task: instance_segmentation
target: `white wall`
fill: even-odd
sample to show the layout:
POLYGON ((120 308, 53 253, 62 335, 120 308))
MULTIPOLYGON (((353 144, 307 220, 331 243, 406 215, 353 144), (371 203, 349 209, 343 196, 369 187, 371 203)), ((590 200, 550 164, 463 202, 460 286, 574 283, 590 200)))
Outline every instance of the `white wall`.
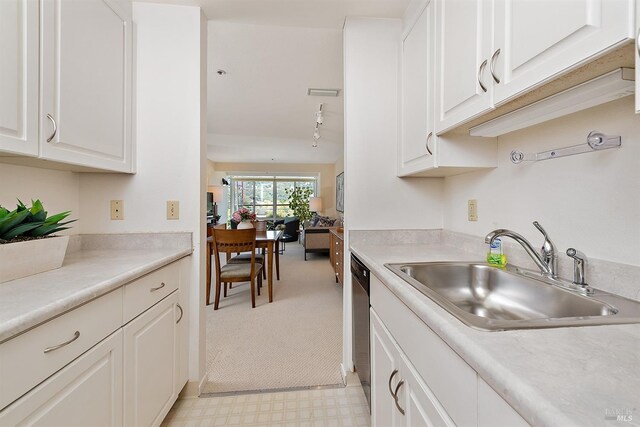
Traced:
MULTIPOLYGON (((345 23, 344 33, 345 131, 345 153, 344 160, 345 182, 345 226, 348 230, 433 228, 442 228, 442 179, 401 179, 396 176, 396 161, 398 130, 398 97, 401 21, 393 19, 348 18, 345 23)), ((346 371, 352 369, 352 338, 351 287, 351 274, 345 274, 343 299, 344 303, 343 320, 343 366, 346 371)), ((345 251, 345 266, 349 265, 349 251, 345 251)), ((345 235, 345 249, 349 246, 348 231, 345 235)))
POLYGON ((73 172, 43 169, 31 167, 5 164, 0 164, 0 205, 10 210, 16 209, 17 199, 30 206, 31 200, 40 199, 49 215, 65 211, 73 211, 68 219, 79 219, 74 223, 70 224, 71 229, 60 232, 60 234, 79 234, 81 226, 81 217, 79 197, 79 174, 73 172))
POLYGON ((595 258, 640 266, 640 120, 634 113, 634 96, 625 98, 522 130, 513 132, 498 138, 498 151, 499 167, 493 170, 465 174, 445 179, 444 229, 482 236, 496 228, 508 228, 520 233, 537 246, 543 239, 530 222, 537 220, 543 225, 561 252, 572 246, 595 258), (508 153, 515 149, 527 152, 536 152, 586 143, 586 136, 592 130, 622 136, 622 148, 531 163, 511 164, 508 153), (467 222, 467 199, 478 199, 478 222, 467 222))
POLYGON ((398 131, 398 88, 401 20, 387 19, 347 18, 344 31, 345 79, 345 217, 348 229, 381 229, 442 228, 442 179, 401 179, 396 176, 396 158, 398 131))
POLYGON ((190 381, 199 381, 204 374, 204 348, 201 344, 204 331, 204 319, 200 312, 204 287, 204 246, 206 203, 205 195, 206 77, 206 24, 199 8, 147 3, 134 3, 133 9, 137 32, 137 175, 83 174, 80 179, 80 207, 85 220, 82 225, 82 233, 108 233, 185 231, 193 233, 192 280, 190 291, 190 381), (110 221, 109 202, 113 199, 124 200, 124 221, 110 221), (180 204, 180 220, 166 220, 166 200, 178 200, 180 204))

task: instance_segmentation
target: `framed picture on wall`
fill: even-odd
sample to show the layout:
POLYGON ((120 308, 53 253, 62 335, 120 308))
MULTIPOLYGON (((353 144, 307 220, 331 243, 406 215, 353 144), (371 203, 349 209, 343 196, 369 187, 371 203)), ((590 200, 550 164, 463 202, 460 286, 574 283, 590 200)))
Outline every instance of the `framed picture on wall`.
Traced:
POLYGON ((343 172, 336 176, 336 211, 344 213, 344 172, 343 172))

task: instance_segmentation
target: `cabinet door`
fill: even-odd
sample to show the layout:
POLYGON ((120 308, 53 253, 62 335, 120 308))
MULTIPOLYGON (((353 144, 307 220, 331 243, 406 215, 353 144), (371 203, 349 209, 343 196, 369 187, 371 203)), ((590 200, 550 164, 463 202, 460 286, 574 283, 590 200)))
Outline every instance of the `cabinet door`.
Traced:
POLYGON ((122 404, 123 400, 122 377, 122 333, 120 329, 8 407, 0 413, 0 425, 7 426, 23 425, 46 426, 122 426, 122 404))
POLYGON ((40 121, 41 130, 40 138, 41 158, 109 170, 127 172, 131 170, 131 6, 126 7, 114 0, 87 0, 79 1, 43 0, 41 22, 42 41, 41 72, 42 83, 40 121))
MULTIPOLYGON (((405 426, 410 427, 455 426, 455 424, 448 415, 433 393, 427 386, 405 357, 401 355, 400 373, 404 383, 398 391, 398 400, 401 407, 404 411, 405 426)), ((475 408, 469 408, 469 410, 475 410, 475 408)))
POLYGON ((516 411, 493 390, 488 384, 478 377, 478 427, 524 427, 529 425, 516 411))
POLYGON ((496 104, 504 101, 555 76, 559 73, 588 60, 608 49, 633 37, 632 18, 629 13, 633 9, 632 0, 502 0, 495 3, 495 52, 500 48, 500 53, 494 56, 496 75, 501 82, 494 87, 494 100, 496 104))
POLYGON ((371 350, 371 396, 372 426, 387 427, 404 425, 404 421, 395 404, 390 388, 396 389, 399 379, 399 355, 394 343, 383 326, 375 311, 371 310, 370 324, 371 350))
POLYGON ((492 10, 494 0, 436 0, 436 120, 435 127, 438 134, 442 133, 471 118, 493 108, 491 83, 488 63, 492 50, 493 15, 492 10))
POLYGON ((434 158, 433 154, 434 140, 433 130, 434 114, 433 109, 434 103, 433 90, 434 84, 433 73, 434 69, 433 62, 433 22, 434 1, 429 1, 425 8, 407 32, 402 42, 400 119, 401 117, 399 160, 399 177, 415 171, 427 169, 434 166, 434 158))
POLYGON ((124 327, 124 426, 158 426, 162 421, 177 398, 176 385, 177 351, 176 305, 179 293, 175 292, 170 295, 132 321, 124 327))
POLYGON ((177 360, 178 366, 176 384, 176 394, 180 393, 188 380, 189 346, 189 295, 189 287, 191 283, 191 256, 178 261, 178 265, 180 270, 180 289, 178 295, 177 317, 176 321, 178 349, 177 350, 177 360))
POLYGON ((38 6, 37 0, 1 0, 0 5, 0 51, 2 55, 0 62, 0 151, 18 154, 37 156, 38 152, 38 6))

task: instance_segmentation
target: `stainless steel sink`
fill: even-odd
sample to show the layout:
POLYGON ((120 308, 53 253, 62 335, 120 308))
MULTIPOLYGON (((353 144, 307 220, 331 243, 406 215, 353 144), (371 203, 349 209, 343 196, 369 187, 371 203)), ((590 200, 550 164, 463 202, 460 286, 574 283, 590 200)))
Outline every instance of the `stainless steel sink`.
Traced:
POLYGON ((563 289, 563 285, 570 289, 570 282, 545 277, 510 265, 503 269, 482 263, 444 262, 385 264, 389 269, 469 326, 483 330, 500 330, 628 323, 640 323, 640 302, 595 289, 592 295, 582 295, 575 291, 563 289))

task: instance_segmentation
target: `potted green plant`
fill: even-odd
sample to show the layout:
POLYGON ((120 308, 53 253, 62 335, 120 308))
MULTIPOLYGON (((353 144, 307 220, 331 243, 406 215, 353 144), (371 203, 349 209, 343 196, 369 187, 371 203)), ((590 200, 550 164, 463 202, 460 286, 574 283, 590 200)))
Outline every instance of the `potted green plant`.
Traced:
POLYGON ((62 221, 70 215, 70 211, 48 216, 40 200, 32 201, 32 207, 27 207, 19 199, 16 209, 12 211, 0 206, 0 283, 58 268, 62 265, 68 242, 70 236, 52 236, 56 232, 68 229, 65 225, 76 220, 62 221))
POLYGON ((293 189, 285 189, 286 193, 289 199, 289 206, 293 211, 294 215, 299 218, 300 222, 303 223, 311 219, 312 215, 309 206, 309 198, 313 191, 311 188, 297 187, 293 189))

